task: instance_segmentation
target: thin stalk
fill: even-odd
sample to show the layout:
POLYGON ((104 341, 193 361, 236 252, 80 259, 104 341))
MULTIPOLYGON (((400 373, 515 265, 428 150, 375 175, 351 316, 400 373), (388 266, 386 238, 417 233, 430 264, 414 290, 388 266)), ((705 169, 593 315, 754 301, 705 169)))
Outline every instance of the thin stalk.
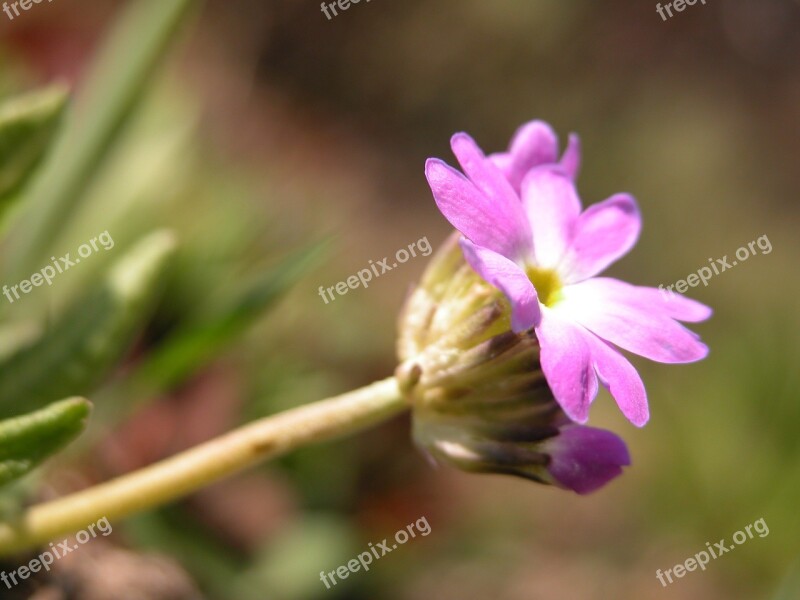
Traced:
POLYGON ((153 465, 77 493, 31 507, 13 522, 0 524, 0 556, 12 554, 41 545, 58 537, 75 532, 105 517, 111 522, 173 501, 247 468, 301 447, 354 433, 379 423, 403 411, 408 406, 402 397, 396 380, 392 377, 345 394, 293 409, 254 422, 153 465))

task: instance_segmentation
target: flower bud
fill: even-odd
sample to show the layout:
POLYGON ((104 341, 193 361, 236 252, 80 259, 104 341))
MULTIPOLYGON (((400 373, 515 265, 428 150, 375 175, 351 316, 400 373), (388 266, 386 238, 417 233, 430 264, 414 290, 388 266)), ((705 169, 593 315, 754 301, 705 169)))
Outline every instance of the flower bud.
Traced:
POLYGON ((631 464, 626 446, 614 433, 573 424, 562 411, 549 388, 539 363, 539 344, 533 329, 517 334, 511 330, 510 307, 503 294, 478 276, 465 261, 458 243, 458 234, 453 234, 433 257, 418 286, 410 295, 401 316, 398 350, 401 363, 396 372, 403 393, 413 406, 413 433, 416 443, 433 458, 467 471, 510 474, 584 493, 595 490, 622 472, 622 466, 631 464))

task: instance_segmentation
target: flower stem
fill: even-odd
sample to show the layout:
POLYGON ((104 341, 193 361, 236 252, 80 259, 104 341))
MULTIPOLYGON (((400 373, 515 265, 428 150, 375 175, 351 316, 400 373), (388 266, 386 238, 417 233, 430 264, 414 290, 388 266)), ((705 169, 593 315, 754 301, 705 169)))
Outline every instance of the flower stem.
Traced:
POLYGON ((393 377, 345 394, 293 409, 254 422, 153 465, 88 489, 56 500, 33 506, 12 523, 0 523, 0 556, 22 551, 79 530, 105 517, 112 522, 130 515, 168 503, 251 466, 303 446, 350 434, 376 424, 403 411, 407 406, 399 390, 397 381, 393 377))

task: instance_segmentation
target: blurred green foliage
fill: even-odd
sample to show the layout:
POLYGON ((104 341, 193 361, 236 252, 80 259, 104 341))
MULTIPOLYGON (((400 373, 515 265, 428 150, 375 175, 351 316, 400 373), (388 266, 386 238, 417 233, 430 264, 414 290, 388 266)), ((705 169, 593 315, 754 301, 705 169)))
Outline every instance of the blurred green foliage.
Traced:
POLYGON ((16 193, 26 182, 45 155, 54 135, 66 104, 67 95, 66 90, 59 85, 6 101, 0 107, 0 186, 0 225, 16 193))
POLYGON ((0 486, 4 486, 28 473, 46 458, 60 450, 80 434, 85 427, 90 411, 90 405, 85 399, 75 398, 51 404, 45 409, 20 417, 0 421, 0 486))
MULTIPOLYGON (((78 278, 65 271, 50 289, 38 288, 0 308, 4 350, 0 359, 0 414, 9 418, 0 424, 0 485, 24 475, 83 431, 88 412, 86 401, 56 399, 77 394, 92 395, 101 400, 100 421, 117 422, 146 400, 171 389, 209 363, 266 312, 308 269, 317 264, 324 247, 314 244, 266 269, 247 264, 254 233, 244 236, 236 223, 210 221, 198 249, 187 243, 179 259, 174 256, 181 239, 180 227, 160 228, 185 210, 181 204, 193 200, 189 181, 180 177, 179 161, 167 161, 144 173, 134 156, 148 140, 161 145, 169 153, 186 151, 186 121, 171 122, 173 137, 160 126, 156 131, 129 125, 149 123, 148 114, 160 114, 160 101, 147 103, 157 67, 162 63, 193 3, 185 0, 145 1, 133 3, 98 54, 99 60, 68 112, 63 130, 56 131, 66 100, 62 87, 16 97, 0 110, 0 165, 3 200, 16 192, 22 209, 15 213, 4 247, 4 282, 26 277, 53 253, 59 256, 104 228, 114 242, 103 249, 115 251, 111 260, 98 257, 92 267, 81 266, 78 278), (167 316, 168 323, 156 339, 148 339, 135 364, 118 373, 147 328, 167 316), (172 311, 164 290, 193 285, 215 291, 196 303, 197 291, 176 292, 191 305, 172 311), (218 243, 225 251, 224 264, 215 267, 207 262, 209 249, 218 243), (234 282, 209 277, 214 271, 238 277, 234 282), (164 201, 165 190, 172 188, 173 206, 164 201), (41 160, 50 144, 57 146, 47 161, 41 160), (36 408, 38 413, 11 418, 36 408), (201 273, 188 271, 202 265, 201 273)), ((15 490, 3 499, 25 499, 15 490)), ((30 480, 29 494, 35 490, 36 480, 30 480)))

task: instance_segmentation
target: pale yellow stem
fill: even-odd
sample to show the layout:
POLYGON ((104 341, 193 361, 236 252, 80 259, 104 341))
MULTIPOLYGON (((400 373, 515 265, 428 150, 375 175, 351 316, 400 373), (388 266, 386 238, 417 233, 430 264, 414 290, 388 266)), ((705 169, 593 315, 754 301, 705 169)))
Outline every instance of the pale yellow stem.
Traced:
POLYGON ((80 492, 29 508, 16 522, 0 524, 0 555, 7 555, 44 544, 60 536, 71 534, 105 517, 112 523, 130 515, 168 503, 251 466, 303 446, 350 434, 381 422, 407 408, 394 378, 389 378, 358 390, 280 413, 252 423, 158 463, 80 492))

